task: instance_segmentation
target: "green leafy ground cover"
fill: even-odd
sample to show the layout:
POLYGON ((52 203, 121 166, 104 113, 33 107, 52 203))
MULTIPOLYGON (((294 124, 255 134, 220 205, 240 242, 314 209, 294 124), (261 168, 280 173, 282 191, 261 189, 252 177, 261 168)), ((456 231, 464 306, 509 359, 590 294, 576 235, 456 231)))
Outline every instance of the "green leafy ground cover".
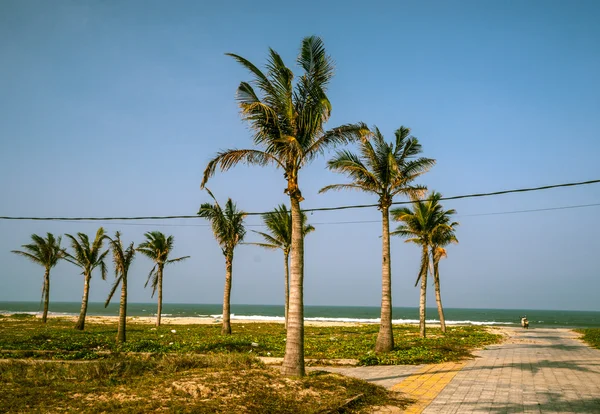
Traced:
POLYGON ((600 328, 589 328, 585 329, 580 329, 576 331, 583 334, 582 339, 591 346, 595 348, 600 349, 600 328))
MULTIPOLYGON (((238 323, 232 325, 233 335, 227 336, 220 335, 220 325, 166 325, 156 328, 151 325, 138 323, 129 323, 127 330, 127 343, 120 345, 115 342, 116 325, 108 324, 86 323, 86 331, 73 330, 71 321, 53 318, 45 325, 34 319, 23 318, 17 319, 5 318, 0 321, 0 352, 4 358, 29 358, 86 360, 106 358, 115 353, 152 353, 159 354, 182 353, 208 354, 239 353, 261 356, 282 357, 285 349, 285 331, 282 324, 255 323, 238 323)), ((361 365, 435 363, 458 360, 470 356, 473 349, 501 341, 501 336, 489 332, 486 328, 473 326, 449 327, 446 335, 442 335, 438 328, 430 328, 426 339, 418 337, 418 326, 394 326, 395 350, 389 353, 380 355, 373 354, 378 329, 377 325, 358 326, 305 327, 305 357, 313 359, 357 359, 361 365)))
MULTIPOLYGON (((220 335, 220 325, 167 325, 157 328, 150 324, 128 323, 128 342, 119 346, 115 341, 117 325, 87 322, 85 331, 74 330, 72 320, 53 318, 45 325, 35 318, 20 315, 0 318, 0 366, 1 412, 152 412, 156 411, 210 413, 219 412, 274 413, 372 412, 374 407, 385 406, 405 407, 411 402, 400 395, 364 381, 312 370, 306 378, 291 379, 281 376, 278 370, 265 366, 256 356, 282 357, 285 345, 285 331, 282 324, 237 323, 233 325, 233 335, 225 336, 220 335)), ((428 339, 418 338, 418 328, 413 326, 395 326, 396 347, 392 353, 377 355, 372 354, 378 329, 376 325, 359 326, 305 327, 306 358, 319 359, 355 359, 364 364, 405 364, 439 362, 459 359, 469 356, 472 349, 500 341, 500 335, 491 334, 483 327, 451 327, 445 336, 434 328, 430 329, 428 339)))
POLYGON ((0 385, 3 395, 0 412, 54 412, 89 413, 106 412, 133 413, 161 411, 183 413, 283 413, 364 412, 375 406, 406 407, 410 402, 399 394, 363 381, 323 372, 312 372, 307 377, 295 379, 282 377, 277 370, 265 367, 256 357, 240 354, 198 355, 181 354, 116 356, 96 361, 84 362, 4 360, 0 365, 0 385))

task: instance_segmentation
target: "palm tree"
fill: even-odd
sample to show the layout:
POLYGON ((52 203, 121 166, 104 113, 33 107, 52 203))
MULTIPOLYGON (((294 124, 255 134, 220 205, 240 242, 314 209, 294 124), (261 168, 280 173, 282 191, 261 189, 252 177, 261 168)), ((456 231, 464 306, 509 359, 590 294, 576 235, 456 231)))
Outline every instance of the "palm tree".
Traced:
MULTIPOLYGON (((263 214, 262 217, 265 224, 268 229, 268 233, 253 231, 258 234, 264 239, 265 243, 246 243, 269 249, 281 249, 284 254, 284 278, 285 300, 285 325, 287 330, 289 298, 289 257, 292 240, 292 224, 291 215, 285 204, 281 204, 272 212, 263 214)), ((306 224, 307 218, 306 214, 302 212, 302 227, 304 236, 315 230, 314 226, 306 224)))
POLYGON ((375 348, 375 352, 390 352, 394 346, 392 325, 391 265, 390 246, 389 209, 393 202, 393 198, 398 195, 419 196, 427 189, 423 186, 413 184, 414 180, 427 171, 435 164, 435 160, 427 158, 416 158, 421 152, 421 146, 417 138, 410 136, 410 129, 401 126, 395 133, 395 143, 387 143, 379 130, 375 128, 371 141, 360 142, 359 155, 346 150, 340 151, 327 163, 330 169, 347 175, 352 181, 347 184, 335 184, 324 187, 320 192, 346 189, 357 190, 378 195, 378 208, 382 214, 382 294, 380 327, 375 348))
POLYGON ((42 295, 44 307, 42 319, 43 324, 47 322, 47 317, 49 304, 50 270, 57 264, 59 260, 64 258, 66 250, 60 247, 61 241, 61 237, 55 238, 53 234, 48 232, 45 239, 37 234, 31 234, 32 243, 20 246, 26 251, 13 250, 12 253, 23 256, 45 268, 42 295))
POLYGON ((444 226, 440 226, 436 232, 432 235, 431 255, 433 267, 432 272, 434 280, 436 300, 441 329, 445 334, 446 330, 445 320, 441 298, 439 274, 439 262, 442 258, 448 256, 444 247, 452 243, 458 243, 458 240, 455 235, 455 228, 460 224, 456 222, 449 223, 450 219, 449 216, 455 213, 455 210, 451 209, 440 213, 448 217, 441 219, 449 222, 444 226))
POLYGON ((173 248, 174 242, 173 236, 165 237, 164 233, 157 231, 145 233, 146 241, 140 244, 136 250, 152 260, 155 264, 148 275, 148 279, 145 285, 145 288, 152 279, 152 298, 158 289, 158 305, 156 326, 160 326, 161 322, 163 290, 163 281, 164 267, 173 263, 183 261, 191 256, 186 256, 168 260, 168 257, 173 248))
POLYGON ((210 190, 206 189, 216 204, 204 203, 200 206, 198 216, 208 219, 211 223, 214 236, 220 246, 225 257, 226 270, 224 294, 223 305, 223 319, 222 334, 231 334, 230 313, 230 299, 232 279, 232 266, 234 254, 234 250, 238 243, 242 242, 246 232, 243 223, 246 213, 237 209, 230 197, 225 204, 225 209, 222 209, 210 190))
POLYGON ((403 222, 392 234, 401 236, 407 238, 406 242, 414 243, 420 246, 422 250, 420 270, 415 283, 416 287, 421 280, 420 301, 420 337, 426 337, 426 328, 425 324, 426 316, 426 290, 427 276, 429 264, 429 250, 433 245, 435 238, 448 231, 451 225, 449 222, 449 216, 454 214, 454 210, 443 211, 442 205, 439 202, 441 194, 433 191, 426 200, 414 200, 412 208, 400 208, 391 210, 392 217, 396 220, 403 222))
POLYGON ((65 259, 71 263, 81 268, 84 279, 84 289, 80 314, 74 329, 84 330, 88 303, 91 276, 93 271, 96 267, 100 267, 102 280, 106 280, 107 269, 104 260, 109 250, 101 252, 104 240, 104 230, 101 226, 97 232, 94 240, 91 244, 87 235, 82 233, 77 233, 77 238, 69 234, 65 234, 70 240, 74 254, 66 253, 65 259))
POLYGON ((117 338, 117 342, 126 342, 126 324, 127 302, 127 277, 129 268, 135 256, 135 250, 133 241, 125 250, 123 244, 120 238, 120 232, 116 231, 114 240, 107 236, 113 253, 113 260, 115 268, 115 282, 105 303, 106 308, 111 300, 119 284, 121 284, 121 294, 119 312, 119 318, 117 338))
POLYGON ((254 132, 254 142, 256 149, 231 149, 220 152, 208 164, 204 172, 201 189, 219 166, 224 171, 240 163, 264 166, 273 165, 283 170, 287 186, 284 192, 290 197, 292 221, 292 236, 290 270, 290 292, 286 346, 282 370, 285 375, 304 376, 304 329, 303 304, 304 251, 300 202, 304 200, 298 184, 300 170, 329 147, 366 137, 369 131, 364 124, 344 125, 325 132, 323 126, 330 116, 331 105, 326 95, 327 86, 333 75, 332 59, 326 54, 322 39, 313 36, 303 39, 297 62, 304 72, 295 84, 293 72, 285 66, 279 54, 270 48, 266 74, 240 55, 228 54, 252 73, 253 83, 243 82, 239 85, 237 93, 242 119, 249 122, 254 132))

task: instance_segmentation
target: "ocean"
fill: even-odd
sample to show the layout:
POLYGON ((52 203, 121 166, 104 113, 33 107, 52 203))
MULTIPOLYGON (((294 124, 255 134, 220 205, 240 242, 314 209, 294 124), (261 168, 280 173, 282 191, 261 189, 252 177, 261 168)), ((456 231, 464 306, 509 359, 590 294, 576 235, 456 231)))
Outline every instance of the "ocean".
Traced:
MULTIPOLYGON (((448 308, 444 310, 447 325, 494 325, 519 326, 521 316, 527 316, 531 327, 560 328, 600 327, 600 311, 584 311, 497 309, 470 309, 448 308)), ((373 323, 379 323, 380 307, 336 306, 305 306, 305 321, 329 321, 373 323)), ((283 321, 284 309, 282 305, 241 305, 231 304, 232 320, 246 320, 283 321)), ((221 316, 222 308, 221 304, 172 304, 164 303, 163 308, 163 317, 212 317, 216 319, 221 316)), ((41 314, 42 307, 39 302, 0 302, 0 314, 21 313, 41 314)), ((397 324, 408 323, 418 323, 418 308, 394 307, 393 312, 393 322, 397 324)), ((71 302, 51 302, 49 313, 53 315, 78 315, 81 303, 71 302)), ((156 303, 129 303, 128 308, 128 316, 156 316, 156 303)), ((118 316, 118 303, 112 303, 105 309, 103 303, 90 303, 88 307, 88 315, 107 316, 118 316)), ((427 308, 427 322, 437 323, 437 308, 427 308)))

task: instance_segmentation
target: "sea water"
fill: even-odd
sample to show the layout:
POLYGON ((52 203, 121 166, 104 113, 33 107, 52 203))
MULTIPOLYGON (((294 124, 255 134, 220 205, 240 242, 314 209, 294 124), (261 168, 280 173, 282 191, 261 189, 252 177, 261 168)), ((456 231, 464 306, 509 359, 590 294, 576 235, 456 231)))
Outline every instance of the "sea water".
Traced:
MULTIPOLYGON (((526 316, 530 322, 530 326, 565 328, 590 327, 600 327, 600 311, 586 311, 503 309, 470 309, 448 308, 444 310, 447 324, 519 326, 521 317, 526 316)), ((380 307, 340 306, 305 306, 305 321, 379 323, 380 307)), ((281 305, 249 305, 231 304, 232 320, 246 320, 283 321, 285 308, 281 305)), ((163 317, 201 317, 219 319, 223 308, 220 304, 175 304, 163 303, 163 317)), ((43 308, 39 302, 0 302, 0 313, 23 313, 40 314, 43 308)), ((419 323, 419 313, 417 308, 393 307, 393 323, 419 323)), ((51 302, 49 307, 50 315, 78 315, 82 304, 74 302, 51 302)), ((128 303, 128 316, 155 316, 157 307, 156 303, 128 303)), ((117 316, 119 305, 114 303, 105 308, 103 303, 89 303, 87 314, 99 316, 117 316)), ((436 308, 427 309, 427 322, 432 323, 439 322, 436 308)))

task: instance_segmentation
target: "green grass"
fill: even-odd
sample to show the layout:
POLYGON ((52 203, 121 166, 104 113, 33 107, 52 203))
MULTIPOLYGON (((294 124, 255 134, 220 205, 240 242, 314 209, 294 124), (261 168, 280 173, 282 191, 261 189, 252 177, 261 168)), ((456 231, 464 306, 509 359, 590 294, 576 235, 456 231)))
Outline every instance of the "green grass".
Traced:
POLYGON ((200 355, 173 354, 160 356, 114 356, 104 360, 80 363, 7 361, 0 363, 0 386, 4 392, 0 412, 128 412, 132 413, 162 411, 188 413, 223 413, 238 412, 261 413, 305 413, 336 412, 342 406, 345 412, 362 412, 373 406, 389 405, 404 407, 411 403, 398 394, 366 382, 323 372, 313 372, 301 379, 283 378, 277 370, 265 367, 256 357, 240 354, 200 355), (343 406, 346 401, 361 395, 351 406, 343 406))
POLYGON ((591 346, 595 348, 600 349, 600 328, 588 328, 586 329, 578 329, 577 332, 583 334, 582 339, 591 346))
MULTIPOLYGON (((282 324, 253 323, 233 324, 233 334, 229 336, 220 335, 220 325, 166 325, 156 328, 149 324, 129 323, 127 329, 128 341, 121 345, 115 343, 116 325, 86 323, 86 331, 74 330, 70 321, 53 318, 45 325, 36 320, 4 319, 0 325, 0 350, 4 358, 29 358, 75 360, 89 360, 106 358, 115 353, 141 353, 164 354, 178 353, 217 354, 237 353, 258 356, 282 357, 285 349, 285 331, 282 324)), ((373 354, 378 328, 377 324, 360 326, 305 327, 305 357, 312 359, 356 359, 361 365, 435 363, 459 360, 470 356, 473 349, 501 341, 501 336, 489 332, 483 327, 468 326, 460 327, 449 327, 446 335, 442 335, 439 329, 430 327, 427 339, 419 338, 417 326, 394 326, 395 350, 389 353, 380 355, 373 354)))
MULTIPOLYGON (((285 349, 285 331, 282 324, 237 323, 232 325, 233 335, 220 335, 220 325, 167 325, 157 328, 148 324, 128 323, 128 341, 124 344, 116 344, 116 324, 87 323, 85 332, 74 330, 72 321, 52 317, 46 325, 34 318, 19 316, 0 319, 0 377, 0 387, 3 396, 0 412, 152 412, 156 411, 209 413, 221 412, 276 413, 369 412, 372 407, 390 405, 404 408, 409 402, 398 394, 363 381, 323 372, 311 372, 307 377, 295 379, 281 377, 277 369, 266 367, 256 356, 282 357, 285 349)), ((396 348, 391 353, 377 355, 373 354, 378 328, 377 324, 360 326, 305 327, 305 357, 318 360, 335 359, 353 359, 364 365, 433 363, 458 360, 469 356, 473 349, 501 341, 501 336, 489 333, 484 327, 450 327, 446 335, 432 327, 426 339, 419 338, 417 326, 394 326, 396 348)))

